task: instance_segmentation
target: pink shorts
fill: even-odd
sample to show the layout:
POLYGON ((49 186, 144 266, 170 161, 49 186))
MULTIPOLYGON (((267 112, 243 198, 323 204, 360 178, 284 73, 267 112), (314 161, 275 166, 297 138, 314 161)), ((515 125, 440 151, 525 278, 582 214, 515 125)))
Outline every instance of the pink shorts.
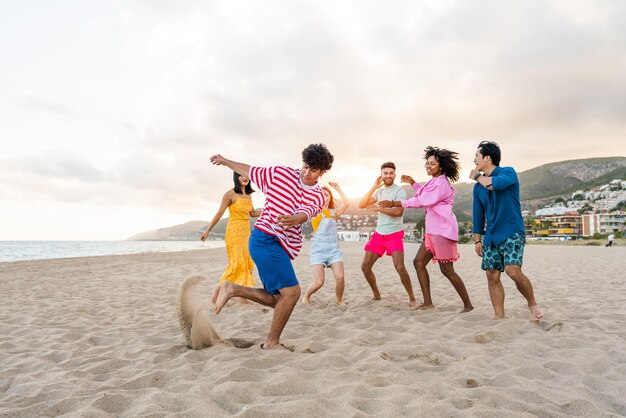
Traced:
POLYGON ((404 251, 403 242, 404 231, 400 231, 387 235, 382 235, 376 232, 374 232, 368 243, 364 246, 365 251, 370 251, 382 257, 385 253, 390 256, 393 252, 400 251, 404 251))
POLYGON ((425 248, 433 257, 431 262, 455 262, 460 258, 460 254, 458 253, 457 242, 438 235, 429 234, 427 233, 424 240, 425 248))

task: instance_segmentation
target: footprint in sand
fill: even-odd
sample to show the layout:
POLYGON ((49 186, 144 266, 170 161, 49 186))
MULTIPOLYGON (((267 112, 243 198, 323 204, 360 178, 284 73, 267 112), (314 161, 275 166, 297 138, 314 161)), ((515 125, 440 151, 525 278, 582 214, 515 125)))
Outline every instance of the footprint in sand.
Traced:
POLYGON ((483 344, 486 343, 496 340, 500 340, 504 337, 501 333, 494 331, 490 331, 484 334, 476 334, 474 337, 475 342, 483 344))
POLYGON ((543 330, 549 332, 547 331, 559 332, 563 330, 564 324, 562 321, 558 321, 554 323, 550 323, 546 321, 541 321, 540 326, 543 330))
POLYGON ((255 343, 247 340, 236 338, 229 338, 222 341, 227 345, 242 349, 246 349, 251 347, 255 345, 255 343))
POLYGON ((470 378, 466 380, 466 386, 469 388, 474 388, 479 387, 479 386, 478 382, 474 379, 473 379, 470 378))

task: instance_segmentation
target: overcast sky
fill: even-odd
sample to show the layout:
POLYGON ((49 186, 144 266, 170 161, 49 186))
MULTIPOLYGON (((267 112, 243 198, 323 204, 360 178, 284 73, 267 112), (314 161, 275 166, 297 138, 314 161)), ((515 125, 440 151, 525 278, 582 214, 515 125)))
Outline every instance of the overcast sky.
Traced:
MULTIPOLYGON (((255 165, 300 165, 300 151, 309 143, 324 142, 335 156, 335 165, 322 181, 339 181, 351 197, 360 197, 375 179, 383 161, 396 161, 398 171, 426 181, 421 150, 429 144, 460 152, 464 174, 471 169, 476 145, 483 139, 498 141, 503 149, 502 163, 522 171, 553 161, 626 154, 626 1, 553 1, 313 1, 23 1, 1 3, 0 9, 0 240, 117 240, 148 230, 195 220, 210 220, 233 179, 227 168, 210 166, 209 157, 214 154, 255 165)), ((257 193, 255 204, 263 203, 257 193)))

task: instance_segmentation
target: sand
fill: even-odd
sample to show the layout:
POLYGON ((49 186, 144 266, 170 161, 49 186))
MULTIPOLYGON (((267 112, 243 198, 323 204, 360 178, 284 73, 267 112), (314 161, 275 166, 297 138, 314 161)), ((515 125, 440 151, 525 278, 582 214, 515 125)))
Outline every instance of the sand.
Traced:
MULTIPOLYGON (((0 416, 9 416, 317 416, 472 416, 513 417, 626 416, 626 247, 528 246, 524 269, 534 284, 537 299, 546 316, 539 322, 529 321, 529 311, 511 280, 505 279, 507 320, 494 321, 485 280, 472 245, 462 245, 457 270, 465 282, 475 308, 471 313, 459 314, 462 302, 434 264, 429 267, 435 311, 412 312, 389 258, 381 259, 375 267, 384 300, 374 303, 360 271, 363 243, 345 243, 346 271, 346 305, 335 306, 332 275, 313 298, 314 306, 298 304, 281 340, 295 352, 271 352, 261 350, 273 311, 256 304, 230 301, 218 316, 210 314, 211 322, 220 338, 213 346, 199 350, 187 349, 176 315, 176 291, 183 280, 196 274, 208 278, 196 285, 207 302, 226 264, 225 249, 183 252, 0 263, 1 304, 0 309, 0 416)), ((311 282, 307 244, 294 265, 304 288, 311 282)), ((418 301, 421 297, 413 268, 408 262, 418 301)), ((407 244, 407 258, 412 259, 418 246, 407 244)))

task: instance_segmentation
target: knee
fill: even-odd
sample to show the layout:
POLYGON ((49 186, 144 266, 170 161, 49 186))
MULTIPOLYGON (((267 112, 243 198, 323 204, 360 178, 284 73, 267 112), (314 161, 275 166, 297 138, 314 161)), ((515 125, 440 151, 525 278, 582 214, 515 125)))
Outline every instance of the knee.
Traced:
POLYGON ((505 272, 511 279, 516 280, 520 279, 522 276, 521 270, 520 266, 514 265, 507 265, 509 266, 505 266, 505 272))
POLYGON ((427 263, 423 260, 416 257, 413 261, 413 264, 416 269, 425 269, 427 263))
POLYGON ((487 277, 487 278, 489 285, 495 285, 499 283, 500 283, 500 275, 498 274, 489 274, 488 272, 487 277))
POLYGON ((455 273, 454 270, 452 263, 440 263, 440 269, 441 273, 445 276, 448 277, 452 276, 455 273))
POLYGON ((401 274, 406 273, 407 273, 407 271, 404 264, 402 263, 403 264, 397 263, 399 264, 394 264, 394 266, 397 272, 401 274))
POLYGON ((363 273, 368 273, 372 271, 372 267, 371 265, 366 263, 362 263, 361 265, 361 269, 363 273))
POLYGON ((299 300, 301 293, 301 289, 299 285, 295 286, 294 286, 287 288, 285 288, 281 289, 280 294, 281 292, 281 297, 283 297, 288 300, 299 300))

